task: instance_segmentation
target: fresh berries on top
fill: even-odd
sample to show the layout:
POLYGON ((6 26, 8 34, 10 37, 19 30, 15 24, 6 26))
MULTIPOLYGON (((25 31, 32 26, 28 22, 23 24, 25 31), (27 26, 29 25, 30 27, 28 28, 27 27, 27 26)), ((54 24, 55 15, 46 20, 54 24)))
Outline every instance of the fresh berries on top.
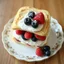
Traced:
POLYGON ((35 37, 40 40, 44 41, 46 38, 46 36, 40 36, 35 34, 35 37))
POLYGON ((31 25, 32 20, 30 19, 32 18, 26 18, 25 17, 24 22, 26 25, 31 25))
POLYGON ((44 14, 41 12, 40 12, 35 15, 35 12, 31 11, 28 13, 28 18, 26 18, 24 19, 24 23, 29 26, 30 24, 33 28, 37 28, 39 24, 44 24, 45 22, 44 14))
POLYGON ((24 36, 27 40, 28 39, 32 38, 32 33, 28 32, 25 32, 24 36))
POLYGON ((38 26, 38 24, 36 20, 34 20, 31 24, 31 25, 33 28, 37 28, 38 26))
POLYGON ((33 11, 30 11, 28 14, 28 15, 30 18, 34 18, 35 14, 33 11))
POLYGON ((36 20, 38 20, 36 21, 40 24, 44 24, 45 22, 44 14, 41 12, 39 13, 37 13, 33 19, 36 20))
POLYGON ((20 35, 24 33, 24 31, 20 30, 16 30, 16 34, 20 35))
POLYGON ((43 52, 39 46, 36 50, 36 55, 39 56, 43 56, 44 55, 43 52))

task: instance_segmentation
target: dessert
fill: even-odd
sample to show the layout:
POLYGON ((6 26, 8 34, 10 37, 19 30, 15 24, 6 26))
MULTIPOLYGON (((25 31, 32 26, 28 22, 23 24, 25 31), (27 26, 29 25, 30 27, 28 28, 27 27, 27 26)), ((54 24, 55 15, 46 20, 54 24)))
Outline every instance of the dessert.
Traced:
POLYGON ((36 61, 40 61, 48 58, 56 54, 61 47, 63 42, 63 33, 61 25, 57 22, 57 20, 52 17, 49 13, 48 11, 44 10, 31 7, 22 7, 22 9, 21 7, 17 13, 14 18, 13 18, 6 24, 2 33, 2 38, 3 44, 5 48, 9 53, 11 55, 20 60, 31 61, 29 62, 36 61))
POLYGON ((19 41, 17 42, 21 41, 19 42, 25 45, 28 45, 32 47, 42 46, 46 44, 47 43, 47 39, 49 34, 50 26, 50 16, 49 12, 45 10, 41 10, 34 8, 27 7, 24 7, 20 8, 15 17, 11 27, 12 29, 13 34, 12 37, 13 41, 19 41))
MULTIPOLYGON (((38 51, 36 51, 36 55, 40 56, 39 55, 41 56, 43 54, 40 49, 41 48, 38 48, 37 47, 42 47, 43 46, 47 43, 47 39, 50 31, 50 16, 49 12, 45 10, 41 10, 34 8, 27 7, 23 7, 21 8, 20 8, 15 17, 11 27, 12 29, 12 40, 17 42, 17 43, 21 42, 19 43, 26 45, 24 46, 36 47, 36 48, 38 49, 36 50, 40 50, 38 51)), ((49 51, 45 52, 46 56, 47 54, 50 55, 49 51)))

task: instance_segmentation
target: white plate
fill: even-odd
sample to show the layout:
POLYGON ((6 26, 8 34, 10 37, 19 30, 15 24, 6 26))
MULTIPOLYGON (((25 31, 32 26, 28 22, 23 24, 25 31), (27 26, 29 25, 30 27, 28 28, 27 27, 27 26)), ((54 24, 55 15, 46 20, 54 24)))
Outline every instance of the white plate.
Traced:
POLYGON ((48 58, 54 55, 58 52, 58 49, 59 51, 62 46, 63 40, 63 33, 62 28, 58 22, 57 21, 57 20, 51 17, 51 21, 50 28, 51 26, 50 31, 50 35, 49 36, 47 46, 48 44, 51 48, 51 56, 47 57, 49 56, 38 57, 35 53, 35 48, 30 48, 32 47, 25 46, 21 44, 15 43, 9 38, 9 34, 10 36, 11 34, 10 35, 11 25, 13 21, 13 18, 6 24, 2 33, 2 39, 4 47, 8 52, 9 54, 13 56, 19 60, 24 60, 30 62, 36 61, 40 61, 48 58))

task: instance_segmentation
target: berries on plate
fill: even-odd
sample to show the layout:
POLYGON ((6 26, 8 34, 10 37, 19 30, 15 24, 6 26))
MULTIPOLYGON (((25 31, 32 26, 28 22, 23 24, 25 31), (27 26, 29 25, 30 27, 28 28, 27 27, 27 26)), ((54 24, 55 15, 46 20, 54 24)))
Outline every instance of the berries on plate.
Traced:
POLYGON ((50 56, 51 55, 50 46, 46 45, 41 48, 44 53, 45 56, 50 56))
POLYGON ((24 33, 24 31, 20 30, 16 30, 16 34, 20 35, 24 33))
POLYGON ((43 50, 46 51, 50 50, 50 46, 46 45, 47 46, 43 46, 43 50))
POLYGON ((45 23, 45 19, 43 13, 41 12, 39 13, 37 13, 33 19, 36 20, 38 20, 36 21, 40 24, 44 24, 45 23))
POLYGON ((31 25, 33 28, 37 28, 38 26, 38 24, 36 20, 32 21, 31 25))
POLYGON ((35 34, 35 37, 40 40, 44 41, 46 38, 46 36, 40 36, 35 34))
POLYGON ((44 53, 45 56, 50 56, 51 54, 50 50, 46 51, 44 53))
POLYGON ((25 32, 24 36, 27 40, 28 39, 32 38, 32 33, 28 32, 25 32))
POLYGON ((30 19, 32 18, 26 18, 25 17, 24 22, 26 25, 31 25, 32 20, 30 19))
POLYGON ((43 56, 44 55, 43 52, 39 46, 36 50, 36 55, 39 56, 43 56))
POLYGON ((47 46, 39 47, 36 49, 36 55, 39 56, 50 56, 51 54, 50 47, 46 45, 47 46))
POLYGON ((35 14, 33 11, 30 11, 28 14, 29 17, 32 18, 36 15, 35 14))

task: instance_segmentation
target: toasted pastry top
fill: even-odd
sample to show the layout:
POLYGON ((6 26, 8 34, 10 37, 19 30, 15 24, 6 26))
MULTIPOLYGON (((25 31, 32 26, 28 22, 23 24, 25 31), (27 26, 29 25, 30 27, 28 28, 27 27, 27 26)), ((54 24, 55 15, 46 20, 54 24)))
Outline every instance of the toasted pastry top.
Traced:
POLYGON ((39 35, 42 36, 47 35, 50 27, 50 15, 48 11, 44 10, 37 9, 32 7, 22 7, 22 9, 21 7, 15 16, 14 20, 11 27, 12 27, 13 30, 19 29, 23 30, 18 26, 19 19, 20 20, 24 17, 26 13, 30 11, 41 12, 44 14, 45 22, 44 26, 43 27, 40 31, 35 31, 34 33, 39 35))

